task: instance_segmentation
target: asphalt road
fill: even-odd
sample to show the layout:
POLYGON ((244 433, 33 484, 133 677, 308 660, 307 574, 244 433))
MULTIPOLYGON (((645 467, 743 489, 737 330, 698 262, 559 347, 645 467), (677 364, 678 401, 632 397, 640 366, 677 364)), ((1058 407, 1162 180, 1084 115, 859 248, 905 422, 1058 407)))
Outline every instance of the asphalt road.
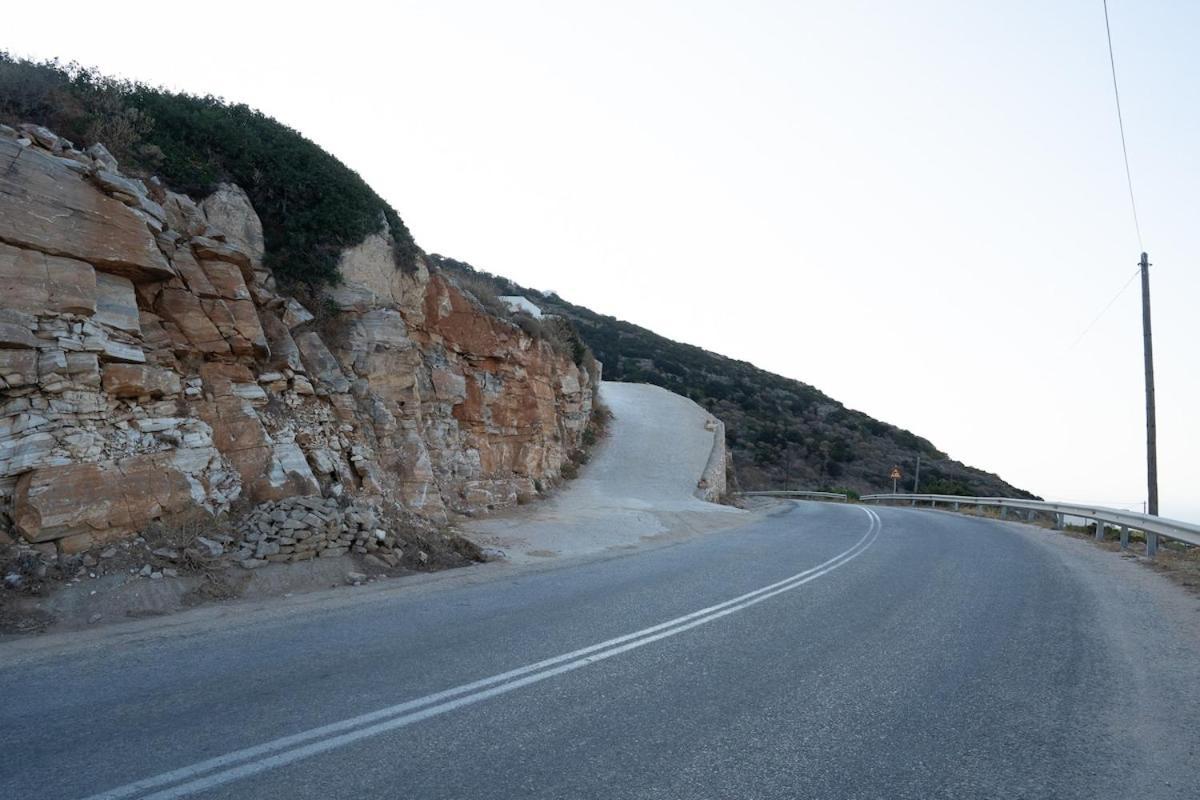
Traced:
POLYGON ((490 564, 427 582, 293 599, 224 617, 218 625, 185 620, 143 633, 0 645, 0 798, 28 798, 139 797, 270 798, 962 798, 1196 798, 1200 780, 1199 604, 1152 572, 1077 540, 1016 525, 906 509, 878 509, 878 523, 863 507, 799 504, 762 522, 654 549, 538 570, 490 564))

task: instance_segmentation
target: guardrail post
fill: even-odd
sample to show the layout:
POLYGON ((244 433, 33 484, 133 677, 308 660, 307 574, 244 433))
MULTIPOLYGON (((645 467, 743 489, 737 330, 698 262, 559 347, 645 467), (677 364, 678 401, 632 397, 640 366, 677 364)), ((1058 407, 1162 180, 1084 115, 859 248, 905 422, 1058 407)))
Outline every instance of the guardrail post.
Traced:
POLYGON ((1103 541, 1105 537, 1105 524, 1100 520, 1096 520, 1095 527, 1094 537, 1096 541, 1103 541))
POLYGON ((1064 515, 1060 513, 1055 513, 1054 517, 1055 519, 1053 529, 1056 530, 1062 530, 1064 525, 1064 515))
POLYGON ((999 518, 1002 520, 1007 519, 1007 512, 1008 510, 1006 506, 1001 505, 999 508, 999 518))
POLYGON ((1129 538, 1129 530, 1127 526, 1123 525, 1120 528, 1120 549, 1124 550, 1128 548, 1129 538))
POLYGON ((1032 509, 1028 509, 1026 517, 1028 522, 1033 522, 1036 517, 1036 510, 1032 509))
POLYGON ((960 503, 956 501, 956 502, 953 503, 953 511, 958 512, 960 509, 960 503))
POLYGON ((1146 542, 1146 558, 1153 558, 1156 556, 1158 548, 1158 534, 1147 531, 1144 530, 1146 542))

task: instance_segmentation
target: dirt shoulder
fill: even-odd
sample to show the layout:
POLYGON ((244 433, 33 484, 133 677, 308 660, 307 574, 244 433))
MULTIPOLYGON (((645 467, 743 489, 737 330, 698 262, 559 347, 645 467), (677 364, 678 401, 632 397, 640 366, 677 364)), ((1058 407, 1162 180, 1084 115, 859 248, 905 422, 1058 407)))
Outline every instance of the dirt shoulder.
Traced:
MULTIPOLYGON (((1106 527, 1103 540, 1095 539, 1095 525, 1067 525, 1055 532, 1062 536, 1086 542, 1100 550, 1105 550, 1133 561, 1166 577, 1196 595, 1200 597, 1200 548, 1160 538, 1158 551, 1154 559, 1145 556, 1145 537, 1139 532, 1131 531, 1127 548, 1122 549, 1118 530, 1114 527, 1106 527)), ((957 512, 941 510, 941 513, 957 513, 999 520, 998 514, 990 509, 983 512, 965 508, 957 512)), ((1019 522, 1011 519, 1006 522, 1044 530, 1054 530, 1052 525, 1044 521, 1033 521, 1019 522)))
MULTIPOLYGON (((635 557, 641 552, 674 546, 689 536, 650 537, 629 548, 620 548, 586 554, 515 562, 505 559, 469 563, 460 568, 371 576, 366 582, 348 584, 343 573, 355 562, 352 557, 259 569, 245 591, 237 597, 151 614, 129 614, 100 623, 69 626, 61 619, 38 635, 0 635, 0 651, 7 663, 32 662, 67 652, 79 652, 100 646, 119 647, 142 641, 201 635, 210 630, 262 626, 300 615, 318 620, 323 614, 401 594, 431 597, 446 588, 510 580, 520 576, 555 571, 576 565, 635 557)), ((790 504, 784 501, 757 502, 754 510, 739 519, 748 525, 768 516, 786 511, 790 504)), ((160 591, 165 582, 155 581, 150 591, 160 591)))
POLYGON ((366 530, 347 533, 342 522, 336 525, 335 537, 325 549, 293 561, 275 539, 260 538, 273 559, 253 550, 238 529, 241 521, 197 515, 148 528, 139 536, 68 556, 16 542, 0 548, 0 639, 31 634, 65 632, 152 617, 161 617, 205 605, 292 595, 343 586, 368 584, 464 566, 486 558, 474 545, 450 529, 422 526, 381 513, 366 530))

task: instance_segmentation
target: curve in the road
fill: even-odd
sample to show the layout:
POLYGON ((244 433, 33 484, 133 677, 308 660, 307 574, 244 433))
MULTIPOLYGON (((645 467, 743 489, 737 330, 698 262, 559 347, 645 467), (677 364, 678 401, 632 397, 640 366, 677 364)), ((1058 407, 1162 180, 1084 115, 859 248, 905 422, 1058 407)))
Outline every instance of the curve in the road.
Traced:
POLYGON ((897 508, 876 509, 885 531, 865 544, 865 512, 852 506, 798 502, 737 530, 616 556, 527 571, 489 564, 431 583, 360 593, 358 603, 303 604, 241 615, 233 623, 79 646, 0 647, 0 797, 75 799, 118 785, 128 798, 181 796, 192 791, 205 800, 323 800, 328 797, 527 798, 604 797, 608 800, 656 798, 1058 798, 1062 800, 1191 800, 1195 797, 1200 603, 1163 577, 1083 541, 1019 524, 897 508))
POLYGON ((665 622, 493 676, 379 710, 230 753, 96 794, 85 800, 119 800, 136 796, 144 800, 175 800, 348 745, 495 697, 605 660, 679 634, 737 612, 804 585, 843 566, 866 551, 880 534, 881 522, 875 510, 859 507, 868 516, 868 529, 854 545, 822 563, 778 581, 665 622), (168 787, 146 795, 145 791, 164 786, 168 787))

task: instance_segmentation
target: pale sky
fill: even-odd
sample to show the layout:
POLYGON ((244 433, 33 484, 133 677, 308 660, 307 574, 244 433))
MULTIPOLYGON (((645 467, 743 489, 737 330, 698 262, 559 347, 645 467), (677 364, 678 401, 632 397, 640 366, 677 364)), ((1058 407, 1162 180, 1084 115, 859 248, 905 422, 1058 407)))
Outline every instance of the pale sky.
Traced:
MULTIPOLYGON (((9 4, 0 31, 0 47, 20 55, 78 60, 112 74, 249 103, 301 131, 357 170, 399 211, 422 246, 656 331, 809 383, 853 408, 914 431, 953 456, 1046 497, 1140 508, 1146 492, 1139 286, 1134 283, 1076 346, 1071 345, 1132 274, 1140 251, 1131 218, 1112 94, 1101 0, 658 3, 475 2, 363 3, 108 3, 9 4)), ((1113 36, 1144 243, 1151 256, 1157 369, 1161 513, 1200 521, 1200 165, 1200 3, 1110 0, 1113 36)))

